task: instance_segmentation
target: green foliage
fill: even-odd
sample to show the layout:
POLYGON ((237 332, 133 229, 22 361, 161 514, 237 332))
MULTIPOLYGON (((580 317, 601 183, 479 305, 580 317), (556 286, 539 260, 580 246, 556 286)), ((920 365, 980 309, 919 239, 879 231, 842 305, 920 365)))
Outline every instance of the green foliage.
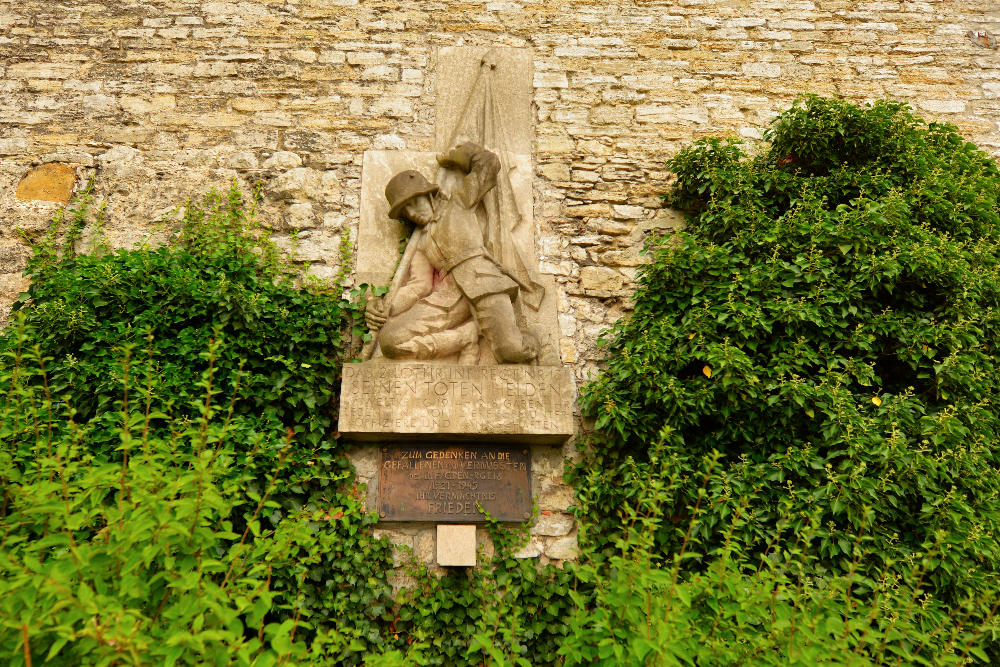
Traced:
POLYGON ((575 571, 568 565, 564 570, 551 565, 540 567, 529 559, 517 559, 511 555, 528 539, 524 527, 506 528, 492 521, 488 525, 496 553, 489 559, 480 554, 480 566, 469 571, 453 570, 439 577, 420 567, 413 571, 417 584, 403 593, 395 627, 397 632, 425 649, 421 660, 410 664, 455 666, 498 665, 523 666, 557 664, 559 647, 567 630, 567 620, 574 605, 568 593, 575 585, 575 571))
MULTIPOLYGON (((471 664, 530 656, 533 664, 553 664, 571 601, 565 592, 572 573, 511 558, 517 536, 494 526, 498 554, 486 569, 440 577, 422 570, 416 588, 395 601, 388 578, 394 569, 390 543, 372 536, 377 517, 364 512, 363 489, 356 487, 333 429, 336 390, 360 305, 343 300, 339 283, 331 288, 307 281, 300 287, 253 218, 254 204, 235 190, 184 205, 174 241, 165 247, 80 255, 75 251, 88 216, 89 192, 53 224, 31 261, 32 285, 0 342, 0 389, 7 398, 0 419, 0 482, 6 491, 0 511, 0 651, 40 661, 50 654, 56 664, 229 664, 471 664)), ((352 251, 346 240, 341 249, 342 278, 352 251)))
MULTIPOLYGON (((587 464, 602 473, 577 472, 582 507, 603 529, 591 533, 599 544, 615 533, 622 512, 653 479, 678 479, 678 484, 662 484, 669 517, 656 528, 653 552, 668 560, 681 551, 690 507, 700 501, 701 515, 692 537, 710 554, 728 531, 743 557, 766 553, 771 546, 808 535, 804 577, 823 576, 833 586, 851 585, 861 599, 878 600, 879 582, 920 570, 920 605, 946 604, 955 612, 990 619, 1000 583, 998 415, 1000 327, 999 172, 995 163, 945 125, 923 123, 903 105, 883 101, 866 107, 809 96, 773 121, 768 149, 751 158, 736 141, 706 139, 681 152, 668 164, 677 176, 668 201, 689 211, 688 231, 651 243, 631 316, 618 323, 611 336, 606 373, 583 391, 583 406, 604 432, 587 464), (720 469, 699 494, 700 458, 711 451, 721 452, 720 469), (648 447, 661 441, 668 465, 662 469, 648 459, 648 447), (730 525, 742 506, 746 521, 730 525)), ((684 566, 690 572, 707 571, 707 558, 693 555, 684 566)), ((725 568, 744 571, 738 558, 725 568)))
POLYGON ((95 420, 90 438, 116 444, 100 416, 110 412, 121 395, 121 378, 115 376, 119 346, 137 345, 148 349, 150 359, 135 360, 128 390, 134 393, 147 386, 155 390, 151 401, 163 405, 165 413, 191 417, 198 413, 191 406, 203 393, 197 382, 208 366, 204 354, 212 340, 220 341, 215 359, 216 385, 211 391, 234 396, 233 414, 257 415, 294 429, 297 442, 313 450, 328 451, 333 447, 326 439, 334 422, 330 402, 335 393, 340 365, 345 358, 344 333, 352 315, 350 305, 339 297, 339 287, 324 289, 314 284, 305 289, 295 289, 292 276, 283 272, 275 249, 253 224, 253 206, 245 206, 241 193, 234 188, 224 197, 212 192, 202 204, 187 202, 174 243, 154 249, 147 248, 102 255, 72 254, 73 229, 69 230, 65 252, 59 253, 55 242, 42 245, 27 268, 34 281, 15 309, 31 304, 25 311, 26 336, 53 360, 47 370, 52 394, 67 397, 81 422, 95 420))
MULTIPOLYGON (((390 545, 370 534, 376 518, 363 512, 362 491, 350 485, 351 470, 333 430, 340 369, 347 355, 355 308, 341 297, 341 286, 297 285, 272 244, 254 222, 254 204, 234 188, 224 196, 211 192, 202 203, 186 202, 171 245, 87 256, 74 253, 89 199, 59 219, 39 246, 29 266, 33 283, 18 305, 15 322, 0 341, 7 373, 2 388, 8 399, 16 386, 28 396, 5 414, 3 440, 20 469, 35 467, 40 428, 53 440, 72 438, 87 461, 114 467, 129 464, 123 432, 140 413, 143 437, 170 449, 179 464, 197 453, 194 444, 215 449, 226 465, 212 467, 213 480, 235 499, 224 518, 239 535, 251 528, 255 544, 314 513, 327 518, 311 522, 312 537, 285 548, 294 567, 280 567, 268 576, 268 594, 274 597, 269 618, 296 622, 301 639, 330 638, 326 618, 339 618, 350 626, 338 648, 345 663, 360 663, 366 648, 384 643, 385 626, 391 618, 390 545), (269 503, 252 521, 235 498, 257 498, 269 490, 269 503), (36 405, 43 399, 59 407, 58 413, 41 415, 36 405), (200 441, 184 436, 195 423, 202 429, 200 441), (58 224, 67 219, 73 222, 67 231, 58 224)), ((168 458, 146 462, 150 475, 172 476, 168 458)), ((80 529, 100 530, 101 522, 80 521, 80 529)), ((90 493, 81 481, 80 493, 90 493)))
MULTIPOLYGON (((344 535, 369 524, 360 500, 345 495, 333 530, 326 510, 300 508, 270 529, 265 517, 282 507, 273 497, 287 473, 294 445, 291 433, 258 430, 242 420, 214 420, 210 402, 198 420, 181 420, 148 410, 131 410, 123 403, 107 417, 117 423, 116 461, 91 451, 87 427, 76 421, 73 408, 47 391, 43 367, 52 363, 35 350, 6 352, 0 378, 6 391, 0 418, 0 536, 0 649, 12 665, 46 662, 57 664, 311 664, 312 655, 336 660, 351 639, 329 627, 317 628, 306 598, 314 592, 309 580, 328 552, 346 549, 344 535), (167 419, 169 437, 157 437, 152 422, 167 419), (279 451, 275 461, 266 454, 279 451)), ((341 600, 338 611, 357 616, 358 608, 341 600)), ((154 397, 149 389, 134 403, 150 405, 154 397)), ((25 343, 23 327, 13 337, 25 343)))
POLYGON ((665 520, 664 492, 684 481, 670 474, 665 442, 650 451, 650 461, 662 468, 667 484, 644 491, 623 509, 624 536, 616 541, 614 551, 603 564, 585 563, 577 571, 582 583, 594 586, 593 602, 576 595, 577 607, 560 650, 566 665, 806 665, 829 664, 856 665, 900 664, 937 666, 989 660, 980 644, 999 629, 995 618, 983 622, 975 607, 951 607, 925 595, 920 577, 930 558, 897 575, 887 571, 875 582, 860 574, 861 564, 871 555, 857 539, 850 546, 848 572, 815 576, 817 520, 797 536, 774 539, 760 556, 744 552, 733 536, 752 519, 744 503, 732 517, 715 550, 707 553, 699 537, 703 516, 710 515, 708 485, 716 476, 717 460, 710 457, 699 463, 699 500, 690 508, 682 547, 665 563, 655 549, 656 536, 665 520), (691 561, 705 561, 705 568, 689 567, 691 561))

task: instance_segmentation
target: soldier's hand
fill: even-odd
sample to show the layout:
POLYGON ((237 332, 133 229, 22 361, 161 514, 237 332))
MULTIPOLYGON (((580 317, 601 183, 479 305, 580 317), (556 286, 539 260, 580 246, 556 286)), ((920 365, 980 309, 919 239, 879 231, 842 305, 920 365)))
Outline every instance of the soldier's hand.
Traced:
POLYGON ((483 148, 471 142, 467 142, 455 147, 446 153, 437 156, 437 161, 442 167, 454 169, 459 169, 467 173, 471 170, 472 156, 483 148))
POLYGON ((374 298, 368 301, 365 312, 365 321, 371 331, 380 329, 384 325, 388 318, 388 308, 382 298, 374 298))

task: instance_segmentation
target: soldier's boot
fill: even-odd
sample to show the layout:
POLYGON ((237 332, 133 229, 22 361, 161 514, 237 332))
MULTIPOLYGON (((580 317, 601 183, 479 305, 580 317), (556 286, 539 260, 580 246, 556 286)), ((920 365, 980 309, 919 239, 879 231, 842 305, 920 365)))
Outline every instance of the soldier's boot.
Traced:
POLYGON ((479 351, 478 344, 478 328, 473 320, 455 329, 415 337, 406 345, 412 349, 415 357, 420 360, 429 359, 439 359, 459 353, 459 364, 475 364, 478 360, 479 351))

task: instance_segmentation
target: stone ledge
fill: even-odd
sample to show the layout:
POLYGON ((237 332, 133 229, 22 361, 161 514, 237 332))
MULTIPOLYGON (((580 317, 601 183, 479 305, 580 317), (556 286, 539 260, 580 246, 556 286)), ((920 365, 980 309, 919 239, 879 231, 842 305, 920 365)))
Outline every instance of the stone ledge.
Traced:
POLYGON ((370 362, 344 365, 341 393, 339 431, 345 438, 362 441, 385 440, 449 439, 503 441, 531 444, 561 444, 574 434, 573 407, 574 390, 571 369, 558 366, 524 366, 520 365, 468 366, 408 362, 400 363, 370 362))

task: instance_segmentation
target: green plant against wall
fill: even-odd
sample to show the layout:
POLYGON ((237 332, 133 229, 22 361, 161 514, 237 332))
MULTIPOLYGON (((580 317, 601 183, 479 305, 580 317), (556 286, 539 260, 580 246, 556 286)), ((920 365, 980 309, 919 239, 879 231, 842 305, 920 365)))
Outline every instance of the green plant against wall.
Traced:
MULTIPOLYGON (((922 580, 936 555, 931 553, 899 570, 884 562, 879 577, 871 579, 861 566, 874 555, 858 534, 846 553, 846 572, 824 569, 817 542, 821 529, 820 512, 815 512, 806 526, 795 535, 778 534, 760 554, 749 551, 734 537, 754 518, 749 510, 755 498, 744 498, 729 519, 723 533, 708 540, 700 537, 703 518, 713 519, 709 487, 718 476, 719 452, 706 456, 697 465, 698 500, 688 508, 681 546, 666 561, 656 541, 664 523, 672 523, 674 508, 662 501, 686 483, 685 475, 677 473, 668 442, 653 442, 647 456, 658 476, 621 507, 622 532, 601 558, 586 561, 576 568, 578 583, 568 630, 558 651, 565 665, 949 665, 991 663, 985 648, 1000 627, 995 616, 983 618, 977 604, 957 605, 929 597, 922 580)), ((787 501, 779 508, 783 525, 795 522, 794 503, 787 501)))
POLYGON ((694 531, 702 556, 686 560, 686 571, 702 570, 741 506, 744 518, 731 532, 742 554, 759 554, 808 532, 807 574, 818 577, 862 576, 853 594, 874 597, 880 579, 921 569, 921 604, 943 603, 980 621, 993 617, 1000 580, 1000 453, 997 449, 1000 329, 1000 173, 995 162, 946 125, 923 122, 902 105, 884 101, 863 107, 810 95, 776 118, 767 133, 769 145, 753 157, 737 142, 712 138, 697 142, 668 162, 676 177, 667 201, 689 212, 687 232, 652 242, 636 295, 634 314, 620 322, 609 337, 607 371, 583 391, 583 406, 603 431, 587 464, 603 472, 577 472, 583 510, 611 536, 617 533, 620 511, 664 473, 647 460, 650 443, 661 442, 679 483, 663 486, 668 517, 657 526, 654 552, 668 564, 684 543, 691 507, 700 502, 701 515, 694 531), (717 473, 699 493, 698 461, 712 450, 722 454, 717 473))
MULTIPOLYGON (((15 386, 28 397, 7 409, 2 437, 24 470, 33 466, 40 436, 53 441, 72 437, 80 456, 98 465, 125 465, 122 414, 138 414, 149 440, 171 448, 180 466, 193 454, 190 440, 182 436, 192 424, 202 424, 209 435, 220 429, 236 433, 220 445, 226 467, 213 466, 214 482, 246 498, 232 501, 229 532, 240 534, 254 525, 253 542, 267 543, 288 524, 315 513, 320 518, 310 523, 314 541, 295 552, 303 568, 276 568, 269 577, 268 592, 276 598, 267 620, 296 621, 300 641, 328 635, 325 618, 339 618, 350 627, 340 660, 359 663, 368 647, 382 645, 391 611, 390 546, 370 533, 376 518, 366 513, 334 429, 340 366, 347 359, 356 310, 339 285, 301 284, 254 219, 255 200, 234 189, 185 204, 173 242, 161 247, 78 255, 74 250, 88 198, 60 218, 38 246, 29 267, 32 286, 18 304, 13 324, 0 339, 4 375, 3 391, 10 402, 15 386), (270 489, 268 504, 252 522, 243 503, 270 489), (40 416, 35 407, 44 400, 58 407, 55 414, 40 416)), ((150 469, 170 478, 167 459, 150 469)), ((100 526, 80 525, 83 540, 100 526)), ((179 496, 171 502, 191 502, 179 496)))

